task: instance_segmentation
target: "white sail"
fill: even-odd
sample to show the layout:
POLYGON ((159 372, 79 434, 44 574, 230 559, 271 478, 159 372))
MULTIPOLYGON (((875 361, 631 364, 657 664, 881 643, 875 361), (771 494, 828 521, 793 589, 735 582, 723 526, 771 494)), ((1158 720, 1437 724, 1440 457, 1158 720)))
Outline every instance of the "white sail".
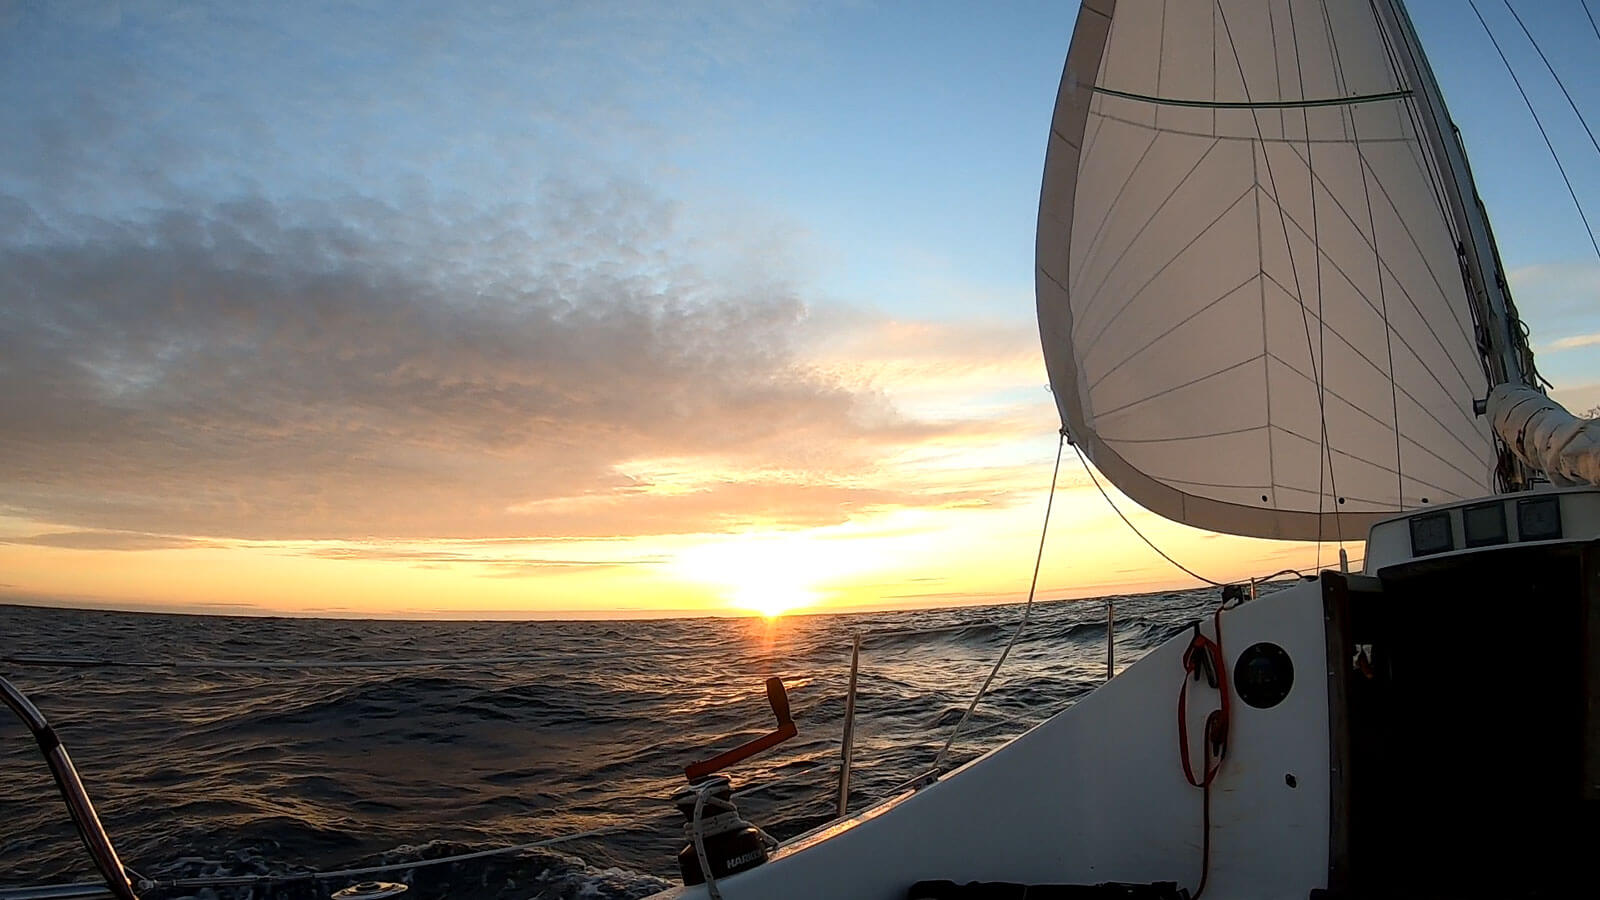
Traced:
POLYGON ((1369 0, 1084 0, 1066 65, 1049 140, 1038 228, 1036 286, 1042 342, 1062 422, 1097 467, 1135 501, 1169 518, 1214 531, 1276 538, 1360 539, 1374 519, 1398 510, 1493 492, 1496 455, 1488 423, 1473 413, 1489 387, 1438 162, 1419 124, 1416 98, 1392 55, 1391 41, 1369 0))

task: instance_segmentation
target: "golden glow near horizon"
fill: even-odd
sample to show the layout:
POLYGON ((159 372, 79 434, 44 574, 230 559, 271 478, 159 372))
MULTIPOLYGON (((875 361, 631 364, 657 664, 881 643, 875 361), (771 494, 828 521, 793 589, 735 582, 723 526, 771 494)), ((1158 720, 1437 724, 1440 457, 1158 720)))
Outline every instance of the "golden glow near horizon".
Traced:
MULTIPOLYGON (((553 549, 542 542, 424 541, 399 543, 202 541, 198 546, 119 550, 0 543, 0 566, 8 575, 11 601, 218 613, 420 617, 652 617, 678 615, 740 615, 924 607, 1017 601, 1025 596, 1043 505, 1042 491, 1012 507, 875 512, 839 525, 639 538, 622 541, 562 542, 560 565, 532 563, 553 549)), ((1082 597, 1196 586, 1154 556, 1111 514, 1098 494, 1064 475, 1041 579, 1040 598, 1082 597)), ((1142 529, 1178 558, 1212 577, 1234 578, 1312 564, 1314 552, 1304 545, 1227 538, 1195 532, 1127 506, 1142 529)), ((5 522, 9 535, 38 524, 5 522)), ((1337 550, 1324 548, 1323 565, 1335 563, 1337 550)))
MULTIPOLYGON (((1055 446, 1049 397, 1042 389, 996 390, 996 386, 1043 383, 1037 363, 1016 362, 1002 379, 1003 366, 973 365, 966 381, 952 365, 927 378, 926 368, 903 361, 875 368, 877 390, 898 407, 928 417, 963 409, 970 416, 931 436, 911 434, 842 472, 803 458, 776 472, 714 456, 638 458, 616 466, 622 488, 511 506, 512 516, 628 523, 631 515, 650 516, 631 534, 597 537, 326 540, 253 540, 98 529, 0 517, 0 601, 223 613, 339 616, 601 618, 688 615, 758 615, 1016 602, 1026 597, 1055 446), (746 511, 707 506, 719 492, 729 492, 746 511), (714 531, 700 526, 719 516, 726 524, 714 531)), ((1064 459, 1038 594, 1044 600, 1195 587, 1196 583, 1154 555, 1115 517, 1069 450, 1064 459)), ((1285 569, 1337 566, 1338 548, 1208 534, 1158 518, 1114 493, 1118 505, 1165 551, 1210 578, 1232 581, 1285 569)), ((1350 544, 1352 563, 1359 563, 1360 544, 1350 544)))
MULTIPOLYGON (((532 3, 442 18, 434 8, 259 4, 260 15, 194 16, 157 3, 0 5, 6 63, 18 72, 0 109, 0 278, 0 602, 264 614, 454 617, 744 615, 1022 601, 1033 567, 1058 427, 1033 316, 1039 165, 1075 10, 974 6, 932 18, 913 5, 828 9, 733 3, 688 16, 674 3, 573 4, 559 17, 532 3), (837 34, 901 34, 934 23, 954 40, 833 40, 837 34), (900 73, 863 96, 861 73, 900 73)), ((1590 302, 1600 277, 1555 181, 1487 164, 1478 177, 1499 222, 1508 275, 1558 399, 1576 412, 1599 405, 1600 308, 1590 302)), ((1068 453, 1039 583, 1045 600, 1193 586, 1115 518, 1068 453)), ((1316 564, 1316 547, 1204 535, 1133 509, 1132 518, 1175 558, 1219 581, 1316 564)), ((1519 145, 1497 105, 1445 86, 1466 140, 1519 145)), ((1440 53, 1440 78, 1478 80, 1467 53, 1440 53)))

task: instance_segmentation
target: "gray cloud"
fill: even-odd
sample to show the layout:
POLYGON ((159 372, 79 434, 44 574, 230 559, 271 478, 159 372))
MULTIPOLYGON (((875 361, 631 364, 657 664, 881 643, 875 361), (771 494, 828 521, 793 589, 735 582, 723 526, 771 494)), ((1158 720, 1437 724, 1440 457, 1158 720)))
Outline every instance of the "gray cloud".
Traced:
POLYGON ((134 551, 168 549, 190 549, 199 547, 212 546, 209 542, 168 535, 133 532, 81 530, 50 532, 11 538, 0 538, 0 544, 30 545, 65 549, 134 551))
MULTIPOLYGON (((663 557, 653 556, 623 559, 594 559, 558 558, 505 554, 488 554, 451 551, 407 549, 380 545, 359 545, 340 547, 320 547, 304 551, 303 555, 335 560, 358 560, 408 563, 418 569, 440 569, 461 566, 481 569, 486 577, 503 578, 525 577, 548 574, 552 571, 572 572, 655 565, 665 561, 663 557)), ((493 547, 494 542, 487 541, 474 544, 493 547)))
POLYGON ((672 207, 633 185, 596 189, 549 185, 536 203, 476 212, 422 204, 406 210, 360 198, 290 210, 257 199, 160 214, 145 221, 81 221, 71 233, 41 229, 30 205, 10 197, 0 207, 0 454, 6 469, 0 502, 23 516, 83 528, 262 539, 614 535, 725 528, 751 515, 807 524, 841 520, 855 508, 910 503, 948 504, 952 497, 852 487, 839 478, 871 471, 885 447, 939 432, 937 427, 905 421, 874 393, 848 390, 797 361, 789 340, 806 306, 783 285, 729 283, 689 265, 672 207), (616 464, 644 457, 702 458, 773 473, 669 499, 618 472, 616 464), (554 512, 546 501, 584 497, 585 503, 554 512))
POLYGON ((730 529, 752 520, 793 525, 836 523, 866 509, 1004 503, 1003 495, 888 482, 878 465, 896 446, 973 427, 908 421, 860 379, 807 364, 812 339, 849 323, 812 322, 790 254, 796 236, 706 199, 690 211, 673 201, 670 148, 724 116, 719 89, 740 66, 784 68, 763 41, 814 9, 711 0, 703 7, 615 4, 472 7, 441 23, 434 7, 137 5, 114 16, 68 16, 32 7, 0 23, 0 127, 0 242, 0 512, 66 528, 27 541, 132 546, 168 535, 250 539, 587 538, 730 529), (674 466, 733 474, 696 481, 688 493, 660 494, 632 462, 666 478, 674 466), (106 53, 107 40, 141 52, 106 53))

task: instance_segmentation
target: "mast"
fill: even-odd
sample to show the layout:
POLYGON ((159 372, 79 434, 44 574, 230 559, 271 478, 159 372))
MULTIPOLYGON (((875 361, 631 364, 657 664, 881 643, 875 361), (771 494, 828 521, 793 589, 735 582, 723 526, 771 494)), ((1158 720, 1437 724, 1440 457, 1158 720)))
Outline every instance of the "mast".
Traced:
POLYGON ((1373 0, 1383 26, 1393 41, 1396 61, 1413 90, 1422 127, 1435 159, 1443 163, 1442 186, 1455 223, 1459 241, 1457 249, 1478 327, 1477 339, 1487 365, 1491 387, 1502 384, 1527 384, 1532 381, 1531 360, 1520 331, 1485 210, 1477 193, 1465 151, 1409 16, 1399 0, 1373 0))

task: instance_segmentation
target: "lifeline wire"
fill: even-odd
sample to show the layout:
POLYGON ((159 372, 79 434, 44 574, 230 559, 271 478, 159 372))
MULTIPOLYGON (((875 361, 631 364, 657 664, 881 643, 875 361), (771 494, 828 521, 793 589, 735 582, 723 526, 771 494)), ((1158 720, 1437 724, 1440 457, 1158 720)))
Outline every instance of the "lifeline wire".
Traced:
POLYGON ((1048 527, 1056 489, 1063 449, 1067 441, 1067 435, 1064 428, 1060 433, 1058 445, 1036 559, 1027 599, 1021 621, 979 689, 970 702, 933 762, 931 774, 937 775, 949 753, 954 741, 961 731, 1007 658, 1012 648, 1026 628, 1035 598, 1048 527))
POLYGON ((428 867, 546 847, 575 840, 600 836, 624 830, 631 826, 617 825, 516 845, 489 849, 442 857, 376 866, 332 871, 317 871, 279 875, 233 876, 140 880, 139 889, 220 886, 239 886, 278 882, 315 881, 356 877, 395 871, 428 867))

